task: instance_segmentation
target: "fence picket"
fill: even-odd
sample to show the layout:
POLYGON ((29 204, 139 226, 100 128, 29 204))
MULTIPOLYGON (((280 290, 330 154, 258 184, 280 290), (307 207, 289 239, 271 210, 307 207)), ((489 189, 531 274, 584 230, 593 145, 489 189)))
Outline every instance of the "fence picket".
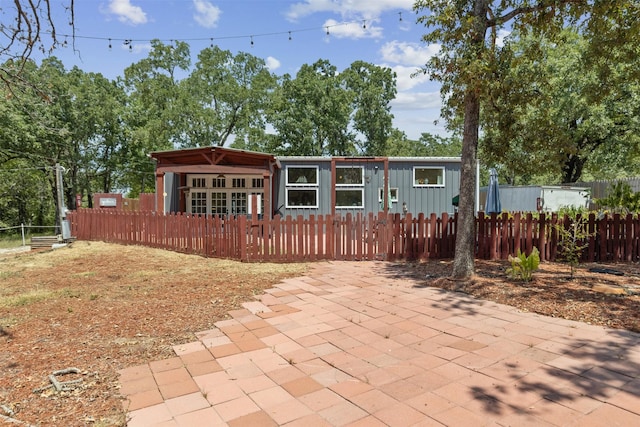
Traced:
MULTIPOLYGON (((454 255, 457 226, 457 214, 450 218, 445 212, 439 219, 434 213, 428 217, 396 214, 348 214, 344 217, 328 215, 309 216, 306 220, 300 215, 283 219, 278 215, 271 219, 193 215, 179 213, 163 215, 148 211, 119 211, 103 209, 80 209, 68 214, 73 236, 81 240, 99 240, 123 244, 136 244, 205 256, 256 261, 295 261, 329 259, 362 260, 385 259, 425 259, 450 258, 454 255)), ((529 213, 524 216, 520 213, 506 214, 479 215, 476 222, 477 258, 504 259, 520 250, 529 253, 534 245, 539 249, 543 260, 555 261, 558 255, 559 236, 555 226, 568 226, 568 217, 559 218, 556 214, 535 218, 529 213)), ((634 214, 597 217, 591 213, 587 219, 588 247, 583 254, 582 261, 635 261, 640 259, 640 218, 634 214)))

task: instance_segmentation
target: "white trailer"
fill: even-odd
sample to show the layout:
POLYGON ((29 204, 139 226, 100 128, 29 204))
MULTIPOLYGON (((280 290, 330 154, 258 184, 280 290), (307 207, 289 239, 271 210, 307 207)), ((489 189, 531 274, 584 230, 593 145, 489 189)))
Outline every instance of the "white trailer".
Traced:
MULTIPOLYGON (((517 211, 526 212, 556 212, 563 207, 588 208, 590 201, 590 189, 586 187, 562 186, 499 186, 499 192, 502 210, 508 212, 513 212, 517 211)), ((480 190, 480 197, 481 207, 484 207, 486 199, 486 187, 480 190)))

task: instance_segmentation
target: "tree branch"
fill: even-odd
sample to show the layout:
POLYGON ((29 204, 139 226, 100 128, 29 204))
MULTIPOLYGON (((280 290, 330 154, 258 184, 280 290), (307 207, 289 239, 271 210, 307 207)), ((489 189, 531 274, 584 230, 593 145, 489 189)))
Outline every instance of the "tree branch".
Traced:
POLYGON ((537 4, 532 6, 516 8, 505 14, 488 20, 487 23, 489 27, 501 25, 509 21, 519 15, 532 13, 552 7, 557 7, 572 3, 586 3, 586 0, 563 0, 559 1, 549 0, 542 0, 537 4))

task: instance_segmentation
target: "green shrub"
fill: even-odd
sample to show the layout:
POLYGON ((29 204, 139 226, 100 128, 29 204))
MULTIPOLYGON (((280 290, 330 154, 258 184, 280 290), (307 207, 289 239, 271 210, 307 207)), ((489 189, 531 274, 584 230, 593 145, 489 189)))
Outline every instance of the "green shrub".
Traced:
POLYGON ((513 278, 527 282, 531 280, 533 276, 533 272, 538 269, 540 261, 539 251, 535 246, 528 256, 519 250, 515 257, 509 255, 509 260, 511 263, 511 268, 507 269, 507 273, 513 278))
POLYGON ((574 277, 575 268, 578 266, 583 252, 588 246, 588 242, 593 233, 588 233, 587 229, 588 223, 586 218, 581 217, 573 218, 565 217, 565 220, 568 220, 568 225, 561 223, 555 224, 554 227, 558 234, 558 249, 561 259, 570 264, 571 278, 574 277))
POLYGON ((614 213, 626 214, 627 213, 640 211, 640 192, 634 192, 629 184, 623 181, 616 181, 609 190, 607 197, 594 200, 600 209, 608 210, 614 213))

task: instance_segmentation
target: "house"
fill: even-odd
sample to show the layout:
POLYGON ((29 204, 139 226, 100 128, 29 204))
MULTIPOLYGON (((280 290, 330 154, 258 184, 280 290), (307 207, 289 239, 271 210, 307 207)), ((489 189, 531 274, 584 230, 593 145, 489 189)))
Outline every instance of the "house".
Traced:
POLYGON ((184 212, 192 214, 234 215, 253 214, 251 206, 256 206, 258 215, 272 216, 276 214, 308 217, 314 215, 381 212, 423 214, 454 212, 453 197, 458 194, 460 185, 460 157, 290 157, 219 147, 202 147, 189 149, 156 152, 149 154, 156 162, 156 205, 162 212, 184 212))

